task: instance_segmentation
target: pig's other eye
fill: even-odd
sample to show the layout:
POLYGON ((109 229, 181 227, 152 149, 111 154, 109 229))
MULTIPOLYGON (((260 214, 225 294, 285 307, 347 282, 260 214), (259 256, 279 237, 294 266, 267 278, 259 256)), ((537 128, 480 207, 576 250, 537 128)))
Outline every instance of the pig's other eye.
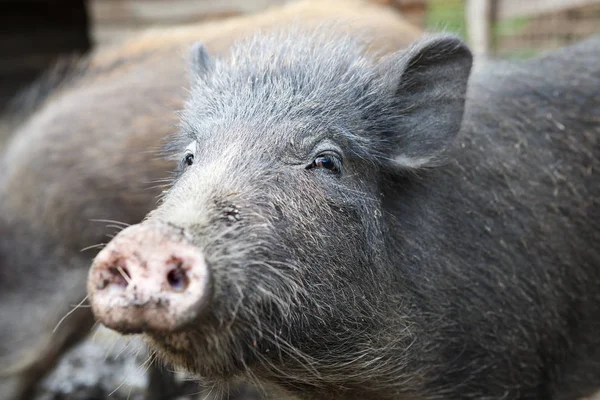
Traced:
POLYGON ((194 154, 190 153, 187 153, 184 157, 183 162, 185 166, 189 166, 193 165, 194 161, 194 154))
POLYGON ((328 154, 322 154, 316 157, 310 165, 305 168, 308 169, 313 169, 317 168, 324 169, 337 173, 341 173, 341 159, 337 155, 326 153, 328 154))

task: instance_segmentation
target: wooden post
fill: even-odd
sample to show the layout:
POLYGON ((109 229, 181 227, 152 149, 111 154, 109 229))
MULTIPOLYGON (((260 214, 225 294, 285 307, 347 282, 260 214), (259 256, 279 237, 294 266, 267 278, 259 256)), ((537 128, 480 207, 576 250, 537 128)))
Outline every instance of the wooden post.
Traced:
POLYGON ((493 14, 493 6, 492 2, 502 0, 467 0, 466 21, 470 45, 475 56, 489 56, 492 49, 492 40, 493 14))

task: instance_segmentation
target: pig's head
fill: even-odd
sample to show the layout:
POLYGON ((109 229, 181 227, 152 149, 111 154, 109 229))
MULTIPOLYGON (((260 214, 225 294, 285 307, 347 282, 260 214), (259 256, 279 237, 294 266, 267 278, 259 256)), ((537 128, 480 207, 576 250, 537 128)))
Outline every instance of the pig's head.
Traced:
POLYGON ((101 322, 124 333, 145 332, 154 348, 171 362, 206 377, 218 379, 251 370, 252 374, 299 383, 318 382, 320 378, 348 380, 349 374, 370 374, 374 360, 369 351, 395 343, 405 347, 410 339, 401 304, 392 269, 400 260, 391 259, 389 229, 383 197, 391 177, 438 164, 461 126, 471 54, 464 44, 454 36, 433 36, 422 39, 407 50, 377 60, 365 55, 363 47, 351 40, 321 32, 317 34, 266 35, 238 44, 228 60, 214 60, 201 45, 194 46, 192 63, 194 78, 191 95, 181 116, 181 130, 173 145, 181 158, 178 174, 159 207, 142 223, 122 231, 98 254, 90 273, 88 288, 94 313, 101 322))

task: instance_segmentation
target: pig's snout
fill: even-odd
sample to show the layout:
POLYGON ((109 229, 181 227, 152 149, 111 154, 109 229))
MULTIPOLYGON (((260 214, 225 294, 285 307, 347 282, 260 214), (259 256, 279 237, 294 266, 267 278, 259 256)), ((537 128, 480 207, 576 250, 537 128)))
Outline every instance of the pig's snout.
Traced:
POLYGON ((89 274, 88 283, 88 293, 93 312, 98 320, 108 327, 123 333, 133 333, 161 331, 176 331, 197 318, 210 300, 210 276, 202 252, 188 240, 184 236, 180 231, 166 224, 146 223, 129 227, 121 232, 96 256, 89 274))

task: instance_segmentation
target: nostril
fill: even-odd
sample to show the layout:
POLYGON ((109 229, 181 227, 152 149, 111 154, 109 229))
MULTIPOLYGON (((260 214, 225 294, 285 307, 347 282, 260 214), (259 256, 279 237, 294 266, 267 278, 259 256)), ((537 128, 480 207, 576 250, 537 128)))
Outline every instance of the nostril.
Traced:
POLYGON ((169 271, 167 275, 167 281, 171 288, 175 291, 180 292, 184 291, 187 287, 189 283, 189 279, 186 272, 183 268, 180 262, 176 267, 169 271))
POLYGON ((101 288, 106 288, 104 287, 110 286, 113 288, 125 289, 131 281, 131 277, 127 269, 118 265, 108 267, 108 276, 105 277, 102 282, 101 288))

